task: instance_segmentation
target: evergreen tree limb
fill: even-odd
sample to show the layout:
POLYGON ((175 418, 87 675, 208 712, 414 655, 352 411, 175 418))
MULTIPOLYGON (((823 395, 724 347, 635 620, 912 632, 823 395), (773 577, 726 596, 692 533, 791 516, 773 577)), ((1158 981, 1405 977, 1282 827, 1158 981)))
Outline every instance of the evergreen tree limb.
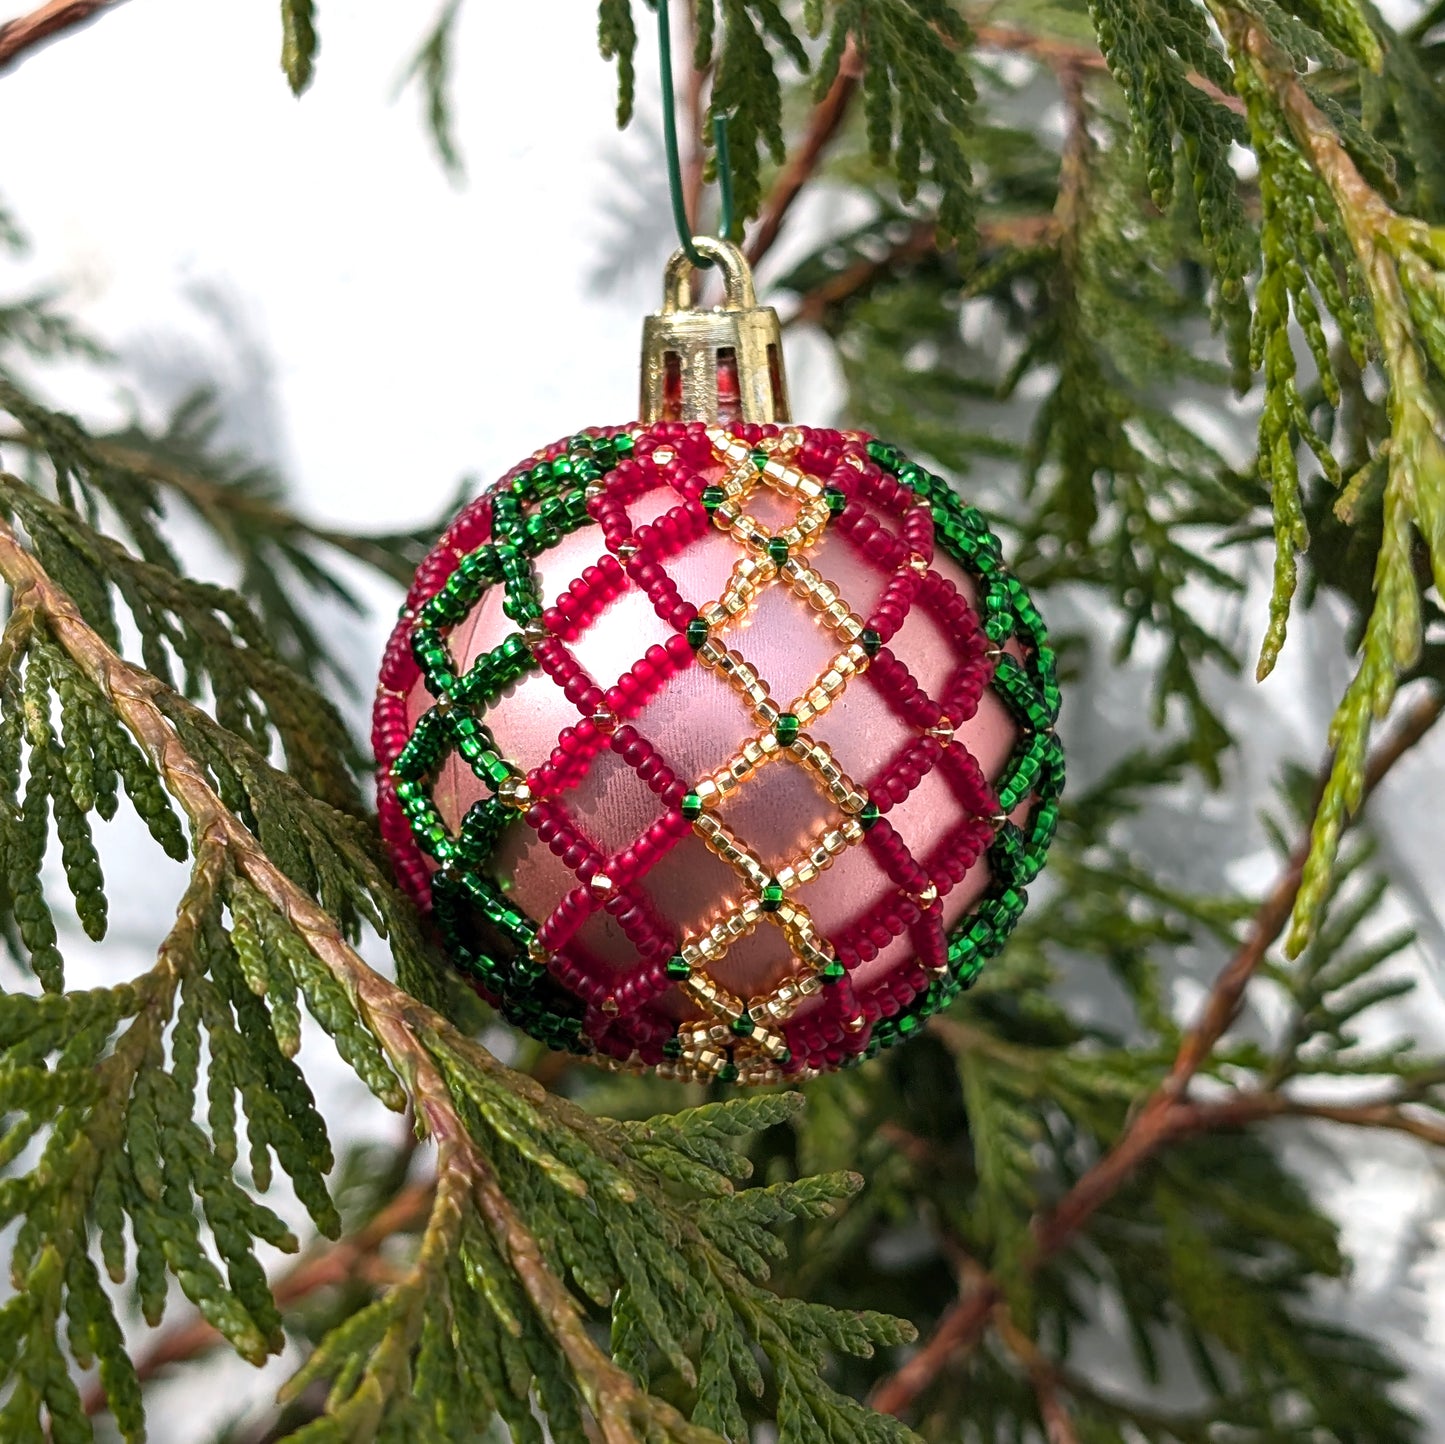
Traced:
MULTIPOLYGON (((730 1180, 750 1168, 707 1142, 777 1122, 797 1111, 798 1095, 773 1095, 631 1126, 594 1118, 504 1066, 431 1007, 372 970, 351 947, 339 917, 366 904, 397 946, 408 924, 385 896, 358 897, 358 878, 339 896, 320 878, 315 899, 262 846, 266 810, 250 778, 258 832, 231 811, 236 769, 255 765, 235 738, 218 754, 211 720, 114 652, 6 522, 0 519, 0 572, 17 610, 33 617, 139 744, 161 784, 189 819, 197 857, 225 870, 233 949, 251 994, 269 994, 279 963, 360 1076, 391 1107, 412 1100, 419 1127, 438 1147, 438 1184, 415 1264, 382 1297, 324 1338, 296 1381, 333 1380, 324 1415, 301 1432, 309 1444, 373 1437, 381 1427, 493 1408, 513 1427, 529 1413, 532 1382, 557 1439, 583 1438, 582 1402, 597 1419, 605 1444, 718 1444, 719 1430, 740 1434, 736 1387, 759 1378, 753 1347, 762 1347, 780 1382, 782 1438, 790 1444, 827 1433, 896 1444, 913 1437, 817 1378, 829 1348, 862 1356, 913 1337, 910 1326, 878 1314, 851 1315, 766 1293, 754 1240, 767 1226, 828 1213, 860 1184, 853 1175, 832 1175, 735 1193, 730 1180), (646 1385, 654 1346, 687 1389, 699 1389, 695 1424, 646 1385), (612 1311, 616 1362, 595 1342, 568 1273, 584 1296, 612 1311), (473 1376, 461 1361, 499 1347, 490 1376, 473 1376), (481 1289, 490 1310, 462 1323, 481 1289), (682 1200, 706 1197, 702 1211, 682 1200), (704 1351, 701 1373, 689 1354, 704 1351)), ((238 1314, 219 1279, 210 1294, 233 1342, 254 1358, 279 1345, 281 1318, 250 1252, 247 1287, 270 1332, 238 1314)), ((397 961, 417 993, 437 992, 408 945, 397 961)), ((37 1349, 55 1357, 48 1293, 36 1307, 37 1349)), ((219 928, 216 890, 192 931, 219 928)), ((296 790, 292 823, 307 828, 310 800, 296 790)), ((192 1090, 199 1046, 187 1043, 182 1067, 192 1090)), ((53 1401, 83 1420, 80 1396, 53 1401)), ((291 780, 272 772, 267 786, 296 789, 291 780)), ((279 1031, 279 1000, 262 1019, 279 1031)), ((50 1286, 46 1253, 34 1284, 50 1286)))
MULTIPOLYGON (((918 221, 911 224, 906 235, 877 257, 862 256, 802 294, 798 305, 784 324, 788 326, 801 323, 824 324, 832 311, 863 295, 883 279, 940 253, 936 228, 931 221, 918 221)), ((981 217, 977 225, 978 246, 982 255, 1009 249, 1023 250, 1056 246, 1059 239, 1059 219, 1053 211, 1008 217, 981 217)))
POLYGON ((1177 1135, 1244 1127, 1257 1122, 1286 1118, 1317 1120, 1347 1126, 1401 1133, 1437 1148, 1445 1148, 1445 1119, 1408 1111, 1419 1103, 1410 1090, 1396 1091, 1385 1097, 1338 1104, 1300 1098, 1276 1090, 1239 1092, 1217 1101, 1179 1104, 1174 1110, 1177 1135))
POLYGON ((547 1266, 536 1240, 517 1216, 459 1116, 451 1094, 422 1038, 430 1033, 466 1050, 469 1044, 444 1019, 369 968, 343 936, 337 924, 266 855, 250 831, 226 808, 156 699, 163 684, 128 664, 87 624, 71 600, 49 579, 6 521, 0 520, 0 574, 11 588, 16 605, 43 615, 57 640, 112 706, 143 748, 169 792, 187 814, 200 848, 218 849, 287 922, 339 984, 409 1086, 421 1124, 439 1147, 438 1177, 449 1179, 447 1192, 439 1187, 430 1229, 451 1230, 462 1192, 470 1192, 510 1267, 576 1371, 592 1405, 601 1408, 606 1444, 636 1444, 633 1421, 645 1417, 690 1444, 712 1444, 714 1436, 690 1425, 661 1402, 645 1394, 592 1342, 574 1300, 547 1266))
POLYGON ((28 53, 67 32, 86 25, 104 11, 115 7, 123 0, 48 0, 34 10, 0 25, 0 71, 7 69, 26 57, 28 53))
POLYGON ((863 74, 863 59, 853 38, 849 35, 838 63, 838 72, 824 97, 816 106, 803 138, 779 174, 764 203, 760 217, 744 248, 750 264, 757 265, 773 246, 793 204, 818 171, 828 147, 848 117, 863 74))
MULTIPOLYGON (((354 1278, 365 1262, 399 1233, 409 1231, 428 1216, 434 1191, 433 1181, 406 1186, 361 1227, 333 1243, 321 1244, 293 1263, 271 1283, 271 1292, 279 1309, 295 1305, 321 1289, 339 1286, 354 1278)), ((225 1338, 199 1314, 164 1330, 135 1359, 136 1378, 142 1385, 176 1366, 195 1359, 224 1344, 225 1338)), ((109 1399, 98 1383, 85 1392, 83 1403, 86 1414, 92 1416, 106 1411, 109 1399)))
MULTIPOLYGON (((182 497, 211 529, 225 538, 238 526, 280 538, 305 539, 318 542, 366 564, 381 574, 403 584, 410 581, 417 558, 396 548, 395 538, 351 533, 312 522, 267 495, 224 483, 201 473, 166 461, 133 446, 99 437, 90 439, 95 458, 141 476, 182 497)), ((30 433, 14 430, 0 433, 0 445, 15 445, 37 455, 47 455, 46 442, 30 433)))
MULTIPOLYGON (((1033 1247, 1020 1266, 1029 1276, 1073 1242, 1101 1207, 1163 1148, 1201 1130, 1193 1124, 1233 1127, 1228 1103, 1198 1106, 1188 1099, 1188 1085, 1203 1067, 1238 1014, 1247 987, 1287 924, 1302 881, 1311 846, 1308 833, 1296 846, 1276 882, 1256 912, 1247 940, 1217 977, 1197 1023, 1186 1033, 1166 1078, 1132 1110, 1130 1122, 1113 1148, 1083 1173, 1064 1197, 1030 1223, 1033 1247)), ((965 1279, 965 1287, 918 1352, 875 1388, 869 1403, 880 1412, 901 1416, 944 1369, 974 1348, 990 1326, 1006 1291, 994 1274, 965 1279)), ((1363 781, 1362 804, 1403 756, 1427 735, 1445 713, 1445 694, 1433 692, 1421 697, 1372 758, 1363 781)), ((1431 1142, 1445 1142, 1392 1101, 1337 1106, 1334 1120, 1415 1133, 1431 1142)), ((1257 1099, 1240 1105, 1245 1115, 1254 1106, 1264 1118, 1291 1110, 1257 1099)), ((1298 1103, 1302 1116, 1313 1116, 1314 1104, 1298 1103)), ((1323 796, 1328 769, 1322 773, 1316 795, 1323 796)))
MULTIPOLYGON (((975 45, 979 48, 1029 56, 1057 73, 1071 70, 1077 72, 1108 71, 1108 64, 1097 47, 1077 43, 1010 25, 1001 25, 985 18, 998 14, 996 7, 980 11, 978 18, 969 21, 975 45)), ((1188 70, 1185 77, 1189 83, 1220 104, 1238 114, 1244 114, 1244 102, 1196 70, 1188 70)))
MULTIPOLYGON (((1213 0, 1210 7, 1240 66, 1240 89, 1273 106, 1267 125, 1283 122, 1293 143, 1326 191, 1368 296, 1388 390, 1389 440, 1384 450, 1383 533, 1375 565, 1374 596, 1360 644, 1359 666, 1334 715, 1329 736, 1336 755, 1314 823, 1312 844, 1293 910, 1286 947, 1292 957, 1304 948, 1328 886, 1344 824, 1360 804, 1371 723, 1389 711, 1399 679, 1419 660, 1422 645, 1421 592, 1413 551, 1417 533, 1424 543, 1438 587, 1445 575, 1445 418, 1437 388, 1445 376, 1445 349, 1439 338, 1445 323, 1445 230, 1396 211, 1364 173, 1336 123, 1315 101, 1294 63, 1257 16, 1236 5, 1213 0)), ((1296 482, 1287 474, 1276 488, 1276 526, 1280 539, 1273 623, 1261 665, 1266 670, 1283 634, 1283 616, 1293 584, 1293 553, 1305 539, 1296 482)), ((1352 485, 1335 506, 1342 520, 1353 520, 1358 498, 1352 485)), ((1317 353, 1322 349, 1317 314, 1305 330, 1317 353)), ((1317 454, 1322 452, 1307 423, 1299 428, 1317 454)))

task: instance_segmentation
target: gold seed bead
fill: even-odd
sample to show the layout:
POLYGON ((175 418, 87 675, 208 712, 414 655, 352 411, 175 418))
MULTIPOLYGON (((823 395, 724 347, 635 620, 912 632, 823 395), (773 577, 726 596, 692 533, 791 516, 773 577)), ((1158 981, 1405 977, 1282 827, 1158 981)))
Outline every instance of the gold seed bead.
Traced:
POLYGON ((587 502, 593 502, 599 499, 606 493, 607 487, 603 480, 599 479, 588 483, 584 489, 584 497, 587 502))
POLYGON ((546 624, 539 619, 531 619, 522 627, 521 634, 524 641, 531 645, 535 645, 546 640, 550 634, 546 624))
POLYGON ((800 980, 798 986, 801 993, 807 997, 817 993, 824 986, 821 978, 815 975, 810 975, 800 980))
POLYGON ((669 447, 657 447, 653 451, 650 456, 654 463, 663 466, 671 464, 676 459, 676 451, 669 447))
POLYGON ((620 1008, 616 998, 609 995, 605 998, 600 1006, 603 1013, 608 1016, 616 1016, 620 1013, 620 1008))
POLYGON ((926 729, 926 735, 940 742, 942 746, 947 747, 953 742, 955 733, 952 725, 945 721, 926 729))
POLYGON ((609 895, 613 891, 614 885, 613 881, 606 873, 598 872, 593 875, 589 882, 589 888, 595 894, 601 896, 609 895))
POLYGON ((531 788, 522 776, 514 774, 504 778, 497 788, 497 796, 505 804, 520 811, 526 811, 532 805, 534 798, 531 788))
POLYGON ((939 895, 937 885, 930 883, 912 898, 920 908, 926 909, 931 907, 938 899, 939 895))
POLYGON ((926 574, 929 568, 929 561, 918 553, 911 553, 908 559, 908 564, 911 570, 920 575, 926 574))
POLYGON ((857 1016, 843 1020, 843 1025, 846 1030, 851 1033, 857 1033, 862 1031, 867 1025, 867 1018, 860 1012, 857 1016))
POLYGON ((740 1069, 738 1082, 750 1085, 765 1085, 781 1082, 783 1078, 782 1070, 774 1066, 754 1063, 740 1069))

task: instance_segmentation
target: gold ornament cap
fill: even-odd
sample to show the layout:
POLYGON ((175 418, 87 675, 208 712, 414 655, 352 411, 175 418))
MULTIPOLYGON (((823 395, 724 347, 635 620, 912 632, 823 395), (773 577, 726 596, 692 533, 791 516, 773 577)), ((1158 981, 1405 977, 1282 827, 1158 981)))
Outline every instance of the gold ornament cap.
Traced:
POLYGON ((710 237, 694 237, 694 250, 712 260, 722 273, 726 293, 722 306, 704 310, 692 306, 692 263, 683 247, 674 252, 665 268, 663 309, 643 320, 640 417, 644 424, 661 421, 786 422, 790 417, 782 355, 781 325, 775 309, 757 305, 751 270, 741 251, 730 242, 710 237))

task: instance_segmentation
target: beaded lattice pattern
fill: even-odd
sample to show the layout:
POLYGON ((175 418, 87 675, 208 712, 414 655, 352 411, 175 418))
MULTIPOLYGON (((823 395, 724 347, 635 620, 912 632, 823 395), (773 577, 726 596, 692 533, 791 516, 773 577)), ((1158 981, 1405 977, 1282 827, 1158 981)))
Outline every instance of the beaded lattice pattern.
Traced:
POLYGON ((386 658, 375 716, 382 826, 403 883, 432 912, 458 965, 522 1027, 552 1045, 682 1076, 760 1082, 862 1059, 906 1035, 969 984, 1017 921, 1056 824, 1063 755, 1052 730, 1059 700, 1041 620, 980 515, 893 449, 859 436, 794 428, 666 424, 576 437, 520 468, 462 513, 420 571, 386 658), (633 722, 660 688, 685 667, 702 667, 735 695, 754 726, 727 762, 699 777, 680 777, 633 722), (829 808, 826 822, 795 856, 772 868, 719 811, 767 767, 797 767, 829 808), (783 703, 731 641, 767 590, 779 587, 830 636, 831 658, 797 695, 783 703), (579 712, 545 762, 525 773, 498 750, 484 715, 510 685, 533 669, 547 676, 579 712), (658 819, 624 848, 605 856, 568 810, 567 796, 608 749, 657 797, 658 819), (671 923, 643 885, 652 868, 686 835, 697 837, 736 877, 736 893, 694 930, 671 923), (671 633, 606 689, 579 664, 572 644, 628 588, 641 590, 671 633), (906 744, 855 779, 809 729, 854 686, 872 687, 910 733, 906 744), (576 878, 546 918, 528 918, 488 867, 505 828, 527 825, 576 878), (889 886, 859 917, 825 937, 808 909, 808 886, 850 848, 865 848, 889 886), (887 817, 935 769, 962 808, 963 820, 921 859, 913 855, 887 817), (916 605, 948 636, 958 659, 936 700, 928 696, 888 644, 916 605), (1014 755, 991 785, 957 735, 990 685, 1005 702, 1020 732, 1014 755), (759 996, 737 997, 718 978, 731 947, 760 929, 772 929, 794 963, 781 981, 759 996), (735 545, 738 555, 719 597, 699 607, 683 599, 666 563, 712 529, 735 545), (861 616, 809 560, 824 532, 837 532, 887 578, 871 611, 861 616), (531 563, 572 531, 595 522, 608 551, 546 606, 531 563), (459 675, 447 635, 497 585, 514 631, 459 675), (451 832, 430 795, 439 766, 454 751, 486 791, 451 832), (577 934, 601 910, 615 920, 637 955, 626 974, 594 963, 577 934), (986 852, 990 887, 968 915, 945 929, 944 899, 986 852), (914 959, 879 982, 854 990, 853 970, 906 931, 914 959), (979 610, 931 566, 936 544, 973 576, 979 610), (645 525, 634 525, 628 506, 666 486, 680 503, 645 525), (764 493, 790 512, 787 524, 769 528, 748 509, 764 493), (409 730, 406 698, 420 679, 434 703, 409 730), (691 1006, 680 1024, 658 1002, 681 992, 691 1006))

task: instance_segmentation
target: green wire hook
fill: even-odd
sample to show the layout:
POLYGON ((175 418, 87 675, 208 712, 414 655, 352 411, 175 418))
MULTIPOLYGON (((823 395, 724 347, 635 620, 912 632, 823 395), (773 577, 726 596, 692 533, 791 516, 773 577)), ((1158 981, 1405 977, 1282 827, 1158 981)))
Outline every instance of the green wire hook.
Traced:
MULTIPOLYGON (((670 27, 669 0, 654 0, 658 21, 664 135, 670 194, 674 220, 683 250, 692 266, 701 269, 715 264, 695 248, 684 197, 677 130, 670 27)), ((732 180, 726 116, 717 115, 712 119, 719 195, 719 237, 730 240, 734 222, 732 180)))

